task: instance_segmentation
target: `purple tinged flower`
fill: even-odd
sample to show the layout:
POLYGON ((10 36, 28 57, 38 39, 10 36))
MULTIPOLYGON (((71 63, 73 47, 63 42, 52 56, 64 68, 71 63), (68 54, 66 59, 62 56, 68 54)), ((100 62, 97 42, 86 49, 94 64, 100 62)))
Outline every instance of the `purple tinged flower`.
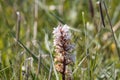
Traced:
POLYGON ((54 38, 53 42, 55 49, 56 54, 54 60, 57 64, 55 66, 56 70, 62 74, 62 80, 65 80, 65 76, 66 74, 70 74, 71 72, 68 68, 68 64, 74 63, 73 62, 73 60, 71 55, 70 52, 72 52, 72 51, 74 47, 72 43, 71 45, 71 34, 69 28, 69 27, 70 26, 66 25, 61 26, 63 25, 58 25, 58 27, 54 28, 53 32, 53 36, 54 38))
POLYGON ((61 26, 63 25, 58 25, 58 27, 54 28, 53 32, 54 36, 54 45, 56 49, 54 50, 58 53, 62 53, 63 52, 67 53, 67 52, 72 50, 73 49, 73 45, 70 43, 71 35, 69 30, 69 26, 67 25, 65 25, 61 26))

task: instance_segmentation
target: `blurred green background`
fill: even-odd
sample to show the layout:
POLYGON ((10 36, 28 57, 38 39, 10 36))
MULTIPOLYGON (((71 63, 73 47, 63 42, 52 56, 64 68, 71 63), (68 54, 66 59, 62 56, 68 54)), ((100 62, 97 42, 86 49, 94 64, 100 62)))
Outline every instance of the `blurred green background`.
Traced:
POLYGON ((58 78, 61 79, 61 75, 59 73, 55 73, 54 68, 51 64, 53 63, 54 53, 55 55, 53 44, 53 36, 52 32, 54 27, 56 27, 60 24, 66 24, 70 26, 72 37, 72 41, 75 45, 75 50, 71 53, 75 55, 75 62, 72 66, 73 76, 74 80, 120 80, 120 65, 119 58, 117 50, 120 49, 120 0, 106 0, 105 1, 112 25, 117 43, 118 49, 116 49, 115 45, 115 41, 113 38, 110 27, 110 24, 108 20, 103 2, 104 0, 92 0, 92 5, 90 5, 90 0, 0 0, 0 80, 53 80, 57 80, 56 77, 60 77, 58 78), (98 1, 101 1, 103 14, 105 25, 105 27, 103 26, 98 1), (19 39, 18 44, 16 39, 19 39))

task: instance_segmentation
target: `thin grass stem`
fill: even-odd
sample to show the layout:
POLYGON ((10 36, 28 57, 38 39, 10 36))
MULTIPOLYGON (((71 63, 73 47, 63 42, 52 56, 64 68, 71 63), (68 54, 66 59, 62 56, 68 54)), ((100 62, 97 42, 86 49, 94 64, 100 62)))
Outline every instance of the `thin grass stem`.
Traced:
POLYGON ((110 27, 112 34, 115 44, 119 58, 120 61, 120 50, 117 43, 114 32, 112 27, 113 27, 110 19, 106 5, 104 1, 103 2, 105 9, 106 13, 110 26, 110 27))

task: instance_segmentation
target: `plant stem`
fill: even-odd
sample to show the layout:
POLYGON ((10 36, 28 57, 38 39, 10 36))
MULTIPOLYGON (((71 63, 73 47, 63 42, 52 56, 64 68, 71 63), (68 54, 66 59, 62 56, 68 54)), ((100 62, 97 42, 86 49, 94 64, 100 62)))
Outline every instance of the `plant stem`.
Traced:
MULTIPOLYGON (((36 0, 35 0, 34 9, 34 20, 33 33, 33 40, 36 40, 37 36, 37 32, 38 22, 38 2, 40 1, 36 0)), ((36 45, 37 44, 36 41, 32 44, 36 45)))
POLYGON ((105 9, 106 13, 110 26, 110 27, 112 34, 115 44, 119 58, 120 61, 120 52, 117 42, 115 38, 115 35, 112 27, 112 23, 111 23, 110 19, 106 5, 104 1, 103 2, 105 9))
POLYGON ((101 18, 102 23, 105 28, 105 26, 104 18, 103 14, 101 1, 99 3, 99 7, 101 18))
POLYGON ((66 66, 66 60, 64 55, 63 67, 62 79, 63 80, 65 80, 65 76, 66 66))
POLYGON ((17 20, 16 31, 16 39, 18 42, 20 33, 20 28, 21 18, 19 10, 17 13, 16 11, 17 16, 17 20))

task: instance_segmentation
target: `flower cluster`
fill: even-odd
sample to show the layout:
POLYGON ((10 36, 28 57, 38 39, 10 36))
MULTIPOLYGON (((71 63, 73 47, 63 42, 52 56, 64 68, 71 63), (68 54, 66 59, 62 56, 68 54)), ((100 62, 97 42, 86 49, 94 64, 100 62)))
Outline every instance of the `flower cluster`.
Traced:
POLYGON ((71 35, 69 30, 69 26, 65 25, 61 26, 63 25, 58 25, 58 27, 54 28, 53 32, 54 36, 54 43, 56 55, 54 59, 54 60, 57 64, 55 66, 57 71, 58 71, 63 74, 67 74, 67 73, 71 71, 67 69, 68 64, 72 63, 73 62, 71 57, 70 53, 73 49, 74 47, 71 43, 71 35))

